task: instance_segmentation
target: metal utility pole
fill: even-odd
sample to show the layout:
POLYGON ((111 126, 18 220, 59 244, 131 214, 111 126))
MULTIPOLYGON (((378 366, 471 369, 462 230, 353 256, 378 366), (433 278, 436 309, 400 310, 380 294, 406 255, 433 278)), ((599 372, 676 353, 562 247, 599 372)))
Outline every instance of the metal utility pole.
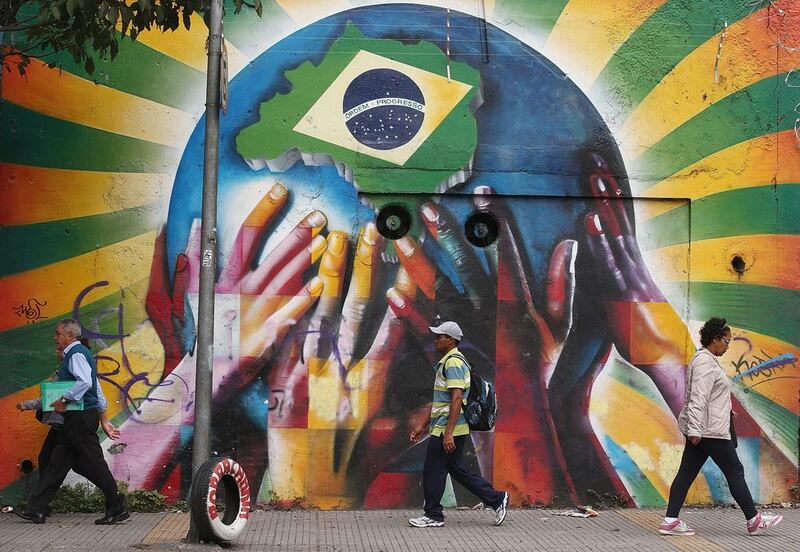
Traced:
MULTIPOLYGON (((211 399, 212 394, 214 314, 217 243, 216 231, 220 104, 221 86, 222 30, 222 0, 211 0, 209 24, 206 106, 205 115, 204 168, 201 227, 201 266, 200 270, 197 348, 192 465, 193 480, 198 470, 210 457, 211 399)), ((198 532, 192 520, 187 538, 191 542, 199 542, 198 532)))

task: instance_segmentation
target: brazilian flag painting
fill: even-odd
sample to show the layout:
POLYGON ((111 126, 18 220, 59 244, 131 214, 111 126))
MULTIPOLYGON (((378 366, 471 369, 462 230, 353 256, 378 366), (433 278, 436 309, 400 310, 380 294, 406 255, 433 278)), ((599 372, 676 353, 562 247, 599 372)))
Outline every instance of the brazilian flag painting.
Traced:
POLYGON ((432 192, 447 189, 454 183, 453 176, 469 170, 477 141, 477 130, 474 112, 481 103, 479 73, 464 63, 451 63, 439 47, 427 41, 410 46, 394 40, 375 41, 365 38, 354 24, 349 23, 342 36, 333 43, 318 67, 307 61, 285 75, 293 85, 289 93, 272 97, 261 104, 259 122, 241 131, 236 139, 237 150, 253 169, 267 167, 272 171, 286 171, 301 159, 308 165, 335 165, 340 174, 364 192, 432 192))

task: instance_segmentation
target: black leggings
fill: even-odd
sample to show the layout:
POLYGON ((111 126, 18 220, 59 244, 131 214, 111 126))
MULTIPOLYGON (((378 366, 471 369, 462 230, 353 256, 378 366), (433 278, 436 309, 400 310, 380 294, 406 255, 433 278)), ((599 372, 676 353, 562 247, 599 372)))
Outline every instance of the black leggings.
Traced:
POLYGON ((756 516, 757 512, 750 492, 744 477, 744 470, 731 440, 723 439, 702 438, 698 445, 694 445, 687 439, 678 472, 671 486, 666 516, 677 518, 689 489, 706 460, 710 457, 723 473, 727 481, 732 496, 748 520, 756 516))

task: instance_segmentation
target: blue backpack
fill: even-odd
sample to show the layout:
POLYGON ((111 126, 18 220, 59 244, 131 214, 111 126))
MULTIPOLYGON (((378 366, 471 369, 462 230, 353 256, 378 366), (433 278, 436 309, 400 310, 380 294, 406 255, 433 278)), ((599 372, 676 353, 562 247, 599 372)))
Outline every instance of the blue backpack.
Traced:
POLYGON ((471 430, 476 431, 491 431, 495 426, 497 414, 497 401, 494 386, 479 376, 472 368, 468 361, 461 355, 453 355, 464 361, 468 366, 470 373, 470 387, 467 393, 466 404, 462 404, 462 411, 471 430))

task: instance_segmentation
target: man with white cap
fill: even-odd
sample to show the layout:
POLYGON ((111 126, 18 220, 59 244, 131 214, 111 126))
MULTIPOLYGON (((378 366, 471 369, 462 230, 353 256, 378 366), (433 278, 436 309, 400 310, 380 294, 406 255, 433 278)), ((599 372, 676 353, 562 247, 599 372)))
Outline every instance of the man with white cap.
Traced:
POLYGON ((506 517, 509 493, 496 491, 480 474, 473 473, 464 466, 463 451, 469 432, 469 427, 462 411, 462 406, 470 386, 470 369, 457 347, 463 336, 461 328, 454 321, 446 321, 437 326, 428 328, 434 335, 435 349, 443 356, 435 366, 434 392, 429 424, 423 423, 410 433, 411 442, 417 442, 429 428, 430 433, 423 470, 424 515, 408 520, 413 527, 440 527, 445 524, 441 499, 445 489, 447 473, 495 511, 495 525, 500 525, 506 517))

